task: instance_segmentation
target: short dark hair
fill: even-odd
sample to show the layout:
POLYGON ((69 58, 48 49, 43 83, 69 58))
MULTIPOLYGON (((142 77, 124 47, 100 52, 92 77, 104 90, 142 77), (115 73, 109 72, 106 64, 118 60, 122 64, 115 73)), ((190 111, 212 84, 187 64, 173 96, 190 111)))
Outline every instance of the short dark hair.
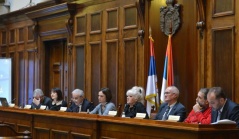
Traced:
POLYGON ((204 99, 207 100, 207 96, 209 89, 207 88, 201 88, 199 92, 203 93, 204 95, 204 99))
POLYGON ((62 92, 60 88, 52 88, 52 90, 50 91, 57 93, 57 100, 63 100, 63 96, 62 92))
POLYGON ((214 93, 216 98, 217 99, 222 98, 226 99, 226 95, 223 89, 221 88, 223 87, 214 87, 210 88, 210 89, 208 93, 214 93))
POLYGON ((106 97, 106 102, 110 102, 112 98, 112 96, 111 92, 109 88, 102 88, 98 91, 100 92, 101 90, 106 97))

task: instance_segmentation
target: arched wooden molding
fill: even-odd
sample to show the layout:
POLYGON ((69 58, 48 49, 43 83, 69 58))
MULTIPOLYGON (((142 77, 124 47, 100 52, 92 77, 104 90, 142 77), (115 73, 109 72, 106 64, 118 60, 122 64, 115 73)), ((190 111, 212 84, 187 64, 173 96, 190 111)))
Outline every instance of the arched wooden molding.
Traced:
POLYGON ((181 21, 180 20, 180 16, 179 12, 180 6, 179 4, 174 4, 174 0, 166 0, 166 2, 167 6, 165 7, 161 7, 160 10, 160 26, 163 33, 164 31, 164 34, 168 36, 168 35, 172 34, 171 35, 175 34, 178 29, 179 29, 181 21))
POLYGON ((204 6, 205 4, 205 0, 196 0, 197 2, 198 11, 199 15, 199 20, 196 24, 197 29, 200 31, 200 37, 203 38, 203 32, 205 28, 205 10, 204 6))

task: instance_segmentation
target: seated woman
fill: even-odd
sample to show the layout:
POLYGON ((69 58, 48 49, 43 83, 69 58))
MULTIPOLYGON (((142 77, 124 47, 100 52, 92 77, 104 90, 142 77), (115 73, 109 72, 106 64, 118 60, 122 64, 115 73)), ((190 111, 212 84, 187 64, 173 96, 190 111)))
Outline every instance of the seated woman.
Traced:
POLYGON ((109 88, 103 88, 99 91, 98 96, 99 104, 93 109, 94 110, 89 113, 92 114, 107 115, 108 115, 109 111, 115 110, 116 109, 114 104, 111 102, 110 102, 112 98, 112 96, 111 92, 109 88))
POLYGON ((132 118, 136 117, 136 114, 139 113, 144 113, 146 114, 145 119, 149 119, 148 115, 146 111, 146 109, 144 105, 144 101, 145 93, 143 88, 141 87, 136 86, 131 89, 127 91, 126 96, 127 94, 127 104, 125 104, 124 113, 125 113, 125 117, 129 117, 132 118))
POLYGON ((50 110, 59 111, 61 107, 67 107, 67 105, 66 101, 63 100, 63 98, 62 91, 58 88, 53 88, 51 91, 52 105, 50 108, 50 110))

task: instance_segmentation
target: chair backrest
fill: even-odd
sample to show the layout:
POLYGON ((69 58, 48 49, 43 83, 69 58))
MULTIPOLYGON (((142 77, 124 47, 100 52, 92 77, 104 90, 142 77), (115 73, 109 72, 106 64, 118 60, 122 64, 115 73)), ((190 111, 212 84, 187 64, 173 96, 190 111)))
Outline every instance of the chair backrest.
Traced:
POLYGON ((31 133, 29 131, 19 132, 15 131, 12 127, 6 124, 0 124, 0 136, 6 137, 13 136, 25 136, 23 137, 32 138, 30 137, 31 133))
POLYGON ((122 104, 119 104, 117 108, 117 113, 115 117, 121 117, 122 111, 121 106, 122 108, 122 104))

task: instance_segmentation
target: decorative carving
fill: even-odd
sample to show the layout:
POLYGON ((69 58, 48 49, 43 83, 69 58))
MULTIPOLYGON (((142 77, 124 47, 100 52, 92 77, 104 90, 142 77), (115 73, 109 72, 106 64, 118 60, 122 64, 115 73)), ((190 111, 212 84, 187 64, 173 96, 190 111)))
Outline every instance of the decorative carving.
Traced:
POLYGON ((205 28, 205 10, 204 6, 205 4, 205 0, 197 0, 197 4, 199 15, 199 20, 196 24, 197 29, 200 31, 200 37, 203 38, 203 32, 205 28))
POLYGON ((67 31, 69 36, 71 36, 73 31, 73 20, 74 19, 70 18, 66 20, 65 23, 67 31))
POLYGON ((73 45, 72 43, 68 43, 67 45, 68 51, 68 55, 72 55, 72 51, 73 45))
POLYGON ((171 35, 175 34, 176 30, 179 28, 181 21, 180 22, 179 11, 180 5, 178 4, 172 5, 174 4, 174 0, 166 0, 166 2, 167 6, 165 7, 161 7, 160 10, 160 25, 162 32, 164 32, 165 35, 170 35, 171 33, 171 35))
POLYGON ((140 18, 141 30, 138 31, 138 35, 140 38, 142 46, 144 42, 144 28, 145 24, 144 23, 145 19, 144 21, 145 7, 145 0, 137 0, 136 5, 139 17, 140 18))
POLYGON ((38 25, 36 21, 35 21, 33 26, 32 27, 32 28, 33 38, 34 36, 33 40, 36 41, 38 36, 38 25))

